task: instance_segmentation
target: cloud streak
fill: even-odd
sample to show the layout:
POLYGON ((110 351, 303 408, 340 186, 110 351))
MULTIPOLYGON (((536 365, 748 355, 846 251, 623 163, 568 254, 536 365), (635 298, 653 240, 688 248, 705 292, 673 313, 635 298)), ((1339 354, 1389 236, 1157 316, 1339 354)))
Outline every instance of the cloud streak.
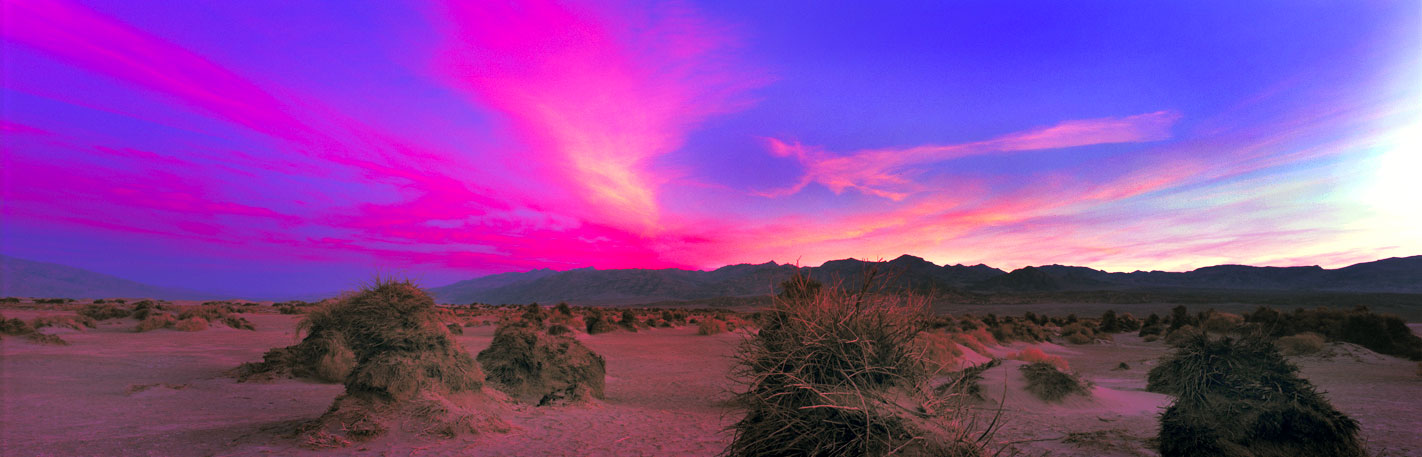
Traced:
POLYGON ((763 192, 764 196, 776 197, 798 193, 811 183, 819 183, 838 194, 850 189, 896 201, 928 188, 917 183, 916 176, 922 173, 924 167, 965 157, 1039 150, 1050 150, 1092 145, 1159 141, 1170 138, 1170 129, 1182 115, 1168 110, 1123 117, 1064 121, 1053 126, 1013 133, 987 140, 953 145, 928 145, 902 149, 869 149, 841 155, 815 148, 771 138, 767 140, 772 154, 782 157, 794 157, 806 170, 799 183, 787 188, 763 192))

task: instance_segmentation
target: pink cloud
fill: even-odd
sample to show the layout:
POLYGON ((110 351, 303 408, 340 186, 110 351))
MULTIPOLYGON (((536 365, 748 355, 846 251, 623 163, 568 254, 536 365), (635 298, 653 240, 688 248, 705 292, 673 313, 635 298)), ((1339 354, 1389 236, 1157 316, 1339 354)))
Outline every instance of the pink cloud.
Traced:
POLYGON ((780 157, 793 156, 805 167, 805 176, 796 184, 788 188, 762 193, 774 197, 797 193, 810 183, 817 182, 837 193, 850 189, 893 200, 901 200, 909 195, 927 189, 914 180, 920 167, 969 156, 1035 150, 1057 149, 1100 144, 1160 141, 1170 137, 1170 129, 1181 116, 1177 113, 1166 110, 1124 117, 1065 121, 1053 126, 1014 133, 983 141, 951 145, 931 145, 902 149, 874 149, 839 155, 813 148, 772 138, 768 140, 771 152, 780 157))
POLYGON ((554 172, 545 179, 571 181, 581 196, 579 215, 649 234, 660 231, 661 213, 657 190, 668 178, 652 168, 652 160, 679 148, 691 127, 709 116, 739 109, 749 102, 742 92, 763 82, 753 71, 734 62, 730 32, 684 7, 658 6, 647 12, 537 1, 512 4, 493 2, 446 2, 450 23, 446 49, 437 65, 449 82, 467 93, 476 101, 505 114, 527 145, 519 160, 537 161, 554 172))

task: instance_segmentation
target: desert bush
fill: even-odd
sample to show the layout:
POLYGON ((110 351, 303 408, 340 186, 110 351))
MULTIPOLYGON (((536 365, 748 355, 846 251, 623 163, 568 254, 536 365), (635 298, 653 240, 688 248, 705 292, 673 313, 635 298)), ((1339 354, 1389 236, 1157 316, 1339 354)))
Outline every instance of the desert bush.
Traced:
POLYGON ((12 297, 3 297, 5 298, 0 298, 0 303, 8 303, 6 304, 20 303, 21 299, 20 298, 12 297))
POLYGON ((1114 310, 1108 310, 1103 313, 1098 325, 1097 330, 1103 333, 1117 333, 1125 331, 1118 321, 1116 313, 1114 310))
POLYGON ((698 335, 713 335, 728 332, 728 327, 726 322, 715 318, 707 318, 698 322, 698 335))
POLYGON ((150 314, 145 318, 139 322, 135 329, 136 332, 144 332, 167 328, 171 328, 176 324, 178 320, 173 314, 164 312, 150 314))
POLYGON ((996 326, 990 327, 991 335, 995 340, 1004 343, 1016 341, 1027 342, 1039 342, 1048 340, 1049 336, 1047 331, 1037 323, 1031 320, 1021 320, 1010 322, 1005 321, 996 326))
POLYGON ((631 310, 624 310, 618 323, 623 329, 633 332, 637 332, 641 328, 643 324, 639 321, 637 313, 631 310))
POLYGON ((508 429, 497 413, 505 408, 499 401, 483 392, 484 374, 471 356, 451 338, 429 295, 409 281, 379 280, 360 291, 310 313, 300 326, 308 332, 307 341, 317 334, 329 339, 340 334, 355 363, 344 380, 345 391, 322 417, 301 427, 302 434, 309 437, 332 435, 351 441, 359 441, 394 432, 407 432, 425 436, 450 437, 468 433, 508 429))
POLYGON ((585 318, 586 322, 586 333, 593 335, 616 331, 617 327, 615 323, 611 321, 601 309, 592 309, 585 318))
POLYGON ((80 315, 49 315, 35 318, 30 324, 35 330, 48 327, 59 327, 82 331, 91 328, 96 328, 97 324, 94 319, 80 315))
POLYGON ((38 298, 34 300, 34 303, 39 304, 63 304, 75 301, 73 299, 65 298, 38 298))
POLYGON ((1045 401, 1052 402, 1057 402, 1070 395, 1089 395, 1085 383, 1073 374, 1062 370, 1052 363, 1043 361, 1030 363, 1019 367, 1027 382, 1026 390, 1045 401))
POLYGON ((944 373, 956 370, 964 354, 962 347, 953 341, 952 337, 945 333, 930 331, 925 331, 919 333, 913 341, 915 348, 920 353, 919 357, 923 360, 931 373, 944 373))
POLYGON ((29 341, 39 344, 52 345, 67 345, 69 344, 57 335, 51 335, 39 333, 31 324, 19 319, 6 319, 0 315, 0 335, 4 335, 17 336, 29 341))
POLYGON ((1095 341, 1097 336, 1095 331, 1085 325, 1078 323, 1072 323, 1061 328, 1061 336, 1070 343, 1075 344, 1089 344, 1095 341))
MULTIPOLYGON (((913 341, 926 326, 925 301, 897 295, 847 292, 837 287, 823 287, 812 293, 782 293, 762 315, 761 331, 747 338, 736 355, 735 374, 746 386, 737 397, 746 415, 731 427, 734 438, 724 454, 730 456, 855 456, 908 455, 979 456, 983 448, 949 417, 960 409, 945 407, 944 400, 927 388, 928 370, 913 341)), ((794 291, 812 290, 806 278, 797 275, 784 289, 794 291)))
POLYGON ((1315 354, 1321 352, 1325 347, 1325 340, 1323 336, 1319 334, 1311 332, 1306 332, 1295 335, 1280 338, 1274 342, 1283 354, 1288 356, 1309 355, 1315 354))
POLYGON ((1175 402, 1160 416, 1159 449, 1163 457, 1221 456, 1226 457, 1283 456, 1318 456, 1361 457, 1366 455, 1357 422, 1334 409, 1309 382, 1298 377, 1296 368, 1285 360, 1273 344, 1258 338, 1235 339, 1227 338, 1214 339, 1200 333, 1179 347, 1149 373, 1155 390, 1176 396, 1175 402))
POLYGON ((961 396, 976 400, 985 400, 981 383, 984 372, 1001 364, 1001 359, 995 358, 983 363, 968 367, 963 370, 950 374, 948 381, 934 388, 935 394, 945 397, 952 396, 961 396))
POLYGON ((135 303, 130 317, 141 321, 147 319, 150 315, 160 311, 166 310, 167 308, 150 300, 142 300, 135 303))
POLYGON ((1032 363, 1044 362, 1050 364, 1060 370, 1065 371, 1069 369, 1069 365, 1066 360, 1058 356, 1049 355, 1036 346, 1030 346, 1020 351, 1008 355, 1007 359, 1017 360, 1032 363))
POLYGON ((1172 346, 1176 346, 1184 343, 1203 333, 1191 325, 1186 325, 1169 331, 1164 338, 1165 343, 1172 346))
POLYGON ((517 400, 545 405, 563 401, 579 401, 603 396, 605 372, 605 361, 574 338, 566 327, 555 325, 546 332, 530 326, 499 326, 489 347, 479 353, 476 359, 483 368, 493 385, 517 400), (563 331, 552 331, 555 327, 563 331))
POLYGON ((1228 333, 1236 330, 1244 321, 1243 317, 1235 314, 1219 312, 1214 312, 1209 314, 1208 318, 1202 321, 1202 329, 1207 332, 1222 333, 1228 333))
POLYGON ((1159 337, 1164 334, 1166 330, 1166 326, 1157 322, 1158 323, 1143 324, 1139 330, 1138 335, 1142 337, 1155 336, 1159 337))
POLYGON ((179 331, 191 332, 205 330, 209 328, 209 323, 205 318, 195 316, 184 319, 180 319, 172 325, 172 328, 179 331))
POLYGON ((1189 313, 1187 307, 1183 305, 1179 305, 1171 309, 1171 317, 1170 315, 1168 330, 1173 332, 1175 330, 1187 325, 1192 326, 1198 324, 1196 318, 1189 313))
POLYGON ((86 305, 78 310, 76 314, 98 321, 110 319, 126 318, 130 316, 131 310, 111 304, 98 304, 99 303, 86 305))

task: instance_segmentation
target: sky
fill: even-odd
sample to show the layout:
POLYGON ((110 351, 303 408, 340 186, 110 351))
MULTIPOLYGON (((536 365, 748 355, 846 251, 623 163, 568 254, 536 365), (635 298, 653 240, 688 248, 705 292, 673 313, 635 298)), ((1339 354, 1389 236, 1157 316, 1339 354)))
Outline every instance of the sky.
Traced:
POLYGON ((841 258, 891 259, 907 252, 940 264, 986 264, 1006 269, 1060 262, 1114 271, 1183 270, 1218 264, 1341 266, 1422 250, 1422 3, 1412 1, 1306 2, 876 2, 644 1, 280 1, 3 0, 3 83, 0 254, 64 264, 153 284, 223 292, 266 294, 342 290, 376 273, 403 274, 434 286, 487 274, 543 268, 711 268, 769 261, 810 265, 841 258))

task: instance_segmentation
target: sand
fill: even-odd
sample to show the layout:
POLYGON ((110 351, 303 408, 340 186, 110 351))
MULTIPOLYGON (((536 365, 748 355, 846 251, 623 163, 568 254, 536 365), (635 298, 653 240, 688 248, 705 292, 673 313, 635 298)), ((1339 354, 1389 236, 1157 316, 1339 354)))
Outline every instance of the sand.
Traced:
MULTIPOLYGON (((723 449, 731 437, 722 430, 737 419, 737 412, 726 406, 734 385, 727 373, 740 333, 698 336, 694 326, 578 337, 607 360, 606 399, 590 404, 539 408, 519 405, 505 419, 515 427, 508 433, 417 443, 379 441, 338 450, 307 450, 287 434, 296 424, 319 417, 343 387, 296 380, 238 384, 223 373, 243 362, 259 360, 264 350, 295 343, 294 326, 300 316, 243 314, 258 327, 254 332, 217 327, 199 332, 164 330, 132 334, 133 320, 110 320, 89 331, 44 329, 64 336, 70 346, 43 346, 7 337, 0 345, 0 453, 5 456, 192 456, 317 455, 434 456, 450 455, 713 456, 723 449)), ((1113 343, 1085 345, 1038 345, 1049 354, 1065 357, 1074 371, 1093 384, 1092 395, 1047 404, 1022 391, 1015 360, 985 372, 984 393, 992 399, 980 411, 987 420, 1001 406, 1005 426, 996 437, 1032 455, 1089 456, 1150 456, 1159 413, 1170 397, 1143 391, 1146 373, 1167 347, 1120 334, 1113 343), (1113 370, 1121 361, 1130 364, 1130 370, 1113 370)), ((1422 455, 1422 412, 1422 381, 1415 362, 1378 355, 1354 346, 1334 344, 1327 355, 1292 359, 1339 409, 1360 421, 1371 452, 1377 456, 1422 455)), ((494 327, 474 327, 456 339, 473 354, 489 345, 494 327)), ((28 319, 48 312, 5 309, 5 316, 28 319)), ((1019 343, 989 349, 996 357, 1026 346, 1019 343)))

